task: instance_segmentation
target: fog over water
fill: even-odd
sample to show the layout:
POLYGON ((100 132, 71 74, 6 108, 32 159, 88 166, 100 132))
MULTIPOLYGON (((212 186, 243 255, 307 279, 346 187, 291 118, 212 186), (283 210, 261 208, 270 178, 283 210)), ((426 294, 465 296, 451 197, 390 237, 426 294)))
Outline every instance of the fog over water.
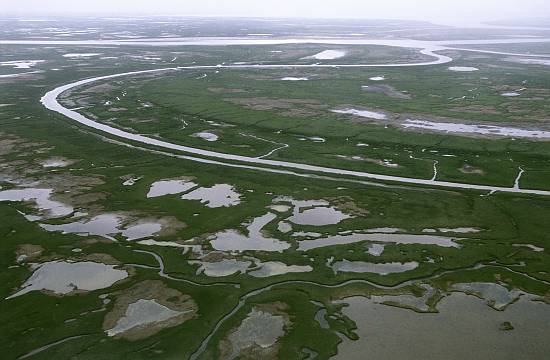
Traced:
POLYGON ((550 16, 550 1, 546 0, 410 0, 297 0, 234 0, 230 1, 210 0, 193 1, 167 0, 152 1, 148 0, 96 0, 87 2, 70 0, 29 0, 22 2, 3 0, 0 12, 0 16, 5 15, 75 14, 86 15, 161 15, 273 17, 344 18, 397 19, 427 20, 450 23, 471 23, 494 20, 517 18, 546 18, 550 16))

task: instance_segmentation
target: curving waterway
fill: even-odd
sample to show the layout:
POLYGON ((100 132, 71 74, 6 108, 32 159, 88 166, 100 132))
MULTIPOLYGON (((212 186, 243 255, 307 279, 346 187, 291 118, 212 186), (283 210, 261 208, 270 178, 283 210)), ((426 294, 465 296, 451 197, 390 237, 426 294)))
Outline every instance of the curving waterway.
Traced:
MULTIPOLYGON (((122 73, 86 79, 58 87, 42 96, 41 103, 50 110, 68 117, 82 125, 118 139, 105 138, 110 141, 145 151, 153 151, 159 154, 208 163, 218 166, 228 166, 259 171, 276 172, 290 175, 318 177, 322 178, 319 174, 347 176, 356 178, 444 188, 470 189, 479 191, 530 194, 549 196, 550 191, 523 189, 519 186, 521 177, 524 172, 521 168, 513 187, 500 187, 472 184, 437 181, 437 163, 434 163, 434 176, 430 179, 423 179, 384 175, 282 161, 264 159, 270 154, 255 158, 194 148, 135 134, 94 121, 75 111, 64 107, 58 101, 58 97, 66 91, 95 82, 144 74, 191 70, 242 69, 308 68, 319 67, 350 67, 354 68, 424 66, 451 63, 453 58, 435 53, 444 50, 454 50, 480 52, 505 55, 519 55, 529 57, 550 57, 545 55, 517 54, 462 48, 453 48, 446 45, 494 44, 505 43, 550 42, 550 39, 521 39, 439 42, 404 40, 360 40, 314 39, 287 39, 283 40, 271 39, 187 39, 124 41, 0 41, 0 45, 18 44, 35 45, 131 45, 137 46, 148 45, 152 46, 205 45, 217 46, 234 45, 268 45, 308 43, 350 45, 380 45, 419 49, 420 53, 433 57, 434 61, 398 64, 345 64, 341 65, 325 64, 299 65, 226 65, 174 67, 122 73), (127 140, 156 147, 170 152, 163 152, 135 146, 118 140, 127 140), (205 158, 184 156, 179 153, 198 155, 205 158), (240 164, 223 161, 232 161, 240 164)), ((277 286, 292 285, 307 285, 328 288, 338 288, 353 284, 363 284, 382 289, 399 289, 423 279, 414 279, 390 286, 384 286, 365 280, 350 280, 335 284, 325 284, 303 280, 292 280, 273 284, 244 294, 234 308, 216 323, 211 331, 192 355, 190 359, 197 359, 203 354, 212 338, 223 324, 242 308, 249 298, 270 290, 277 286)), ((161 257, 152 252, 137 250, 155 257, 160 266, 151 268, 158 271, 160 276, 201 286, 236 285, 232 283, 199 284, 189 280, 172 277, 164 272, 164 265, 161 257)), ((74 340, 87 335, 78 335, 49 344, 24 355, 19 358, 26 358, 70 340, 74 340)), ((456 269, 433 274, 425 278, 433 279, 456 270, 456 269)), ((501 265, 495 264, 475 264, 471 269, 501 265)), ((333 180, 350 181, 348 178, 322 177, 333 180)), ((529 276, 521 272, 513 271, 521 275, 529 276)), ((508 270, 512 269, 502 266, 508 270)))
MULTIPOLYGON (((373 64, 294 64, 206 65, 174 67, 128 72, 85 79, 58 87, 45 94, 41 99, 41 103, 48 109, 63 115, 85 126, 115 137, 164 149, 216 159, 238 162, 244 164, 254 164, 256 170, 271 171, 275 168, 291 169, 311 173, 335 175, 389 182, 447 188, 474 190, 492 193, 499 192, 528 194, 550 196, 550 191, 520 188, 516 186, 512 187, 504 187, 443 181, 395 176, 312 165, 299 163, 244 156, 190 147, 129 132, 92 120, 74 110, 69 109, 60 104, 58 100, 59 96, 67 91, 96 82, 118 78, 139 75, 172 71, 234 69, 314 68, 326 67, 351 68, 425 66, 449 63, 454 59, 435 53, 449 48, 443 47, 444 42, 433 42, 409 40, 301 39, 233 39, 211 38, 209 39, 191 39, 172 41, 54 41, 0 41, 0 44, 7 43, 57 44, 62 43, 73 44, 87 44, 96 45, 100 44, 125 45, 206 45, 210 46, 284 44, 313 43, 319 44, 360 45, 380 45, 419 49, 422 54, 434 57, 433 61, 409 63, 373 64)), ((496 40, 464 41, 449 42, 455 44, 471 44, 543 42, 550 41, 549 39, 503 39, 496 40)), ((232 166, 236 164, 226 164, 232 166)))

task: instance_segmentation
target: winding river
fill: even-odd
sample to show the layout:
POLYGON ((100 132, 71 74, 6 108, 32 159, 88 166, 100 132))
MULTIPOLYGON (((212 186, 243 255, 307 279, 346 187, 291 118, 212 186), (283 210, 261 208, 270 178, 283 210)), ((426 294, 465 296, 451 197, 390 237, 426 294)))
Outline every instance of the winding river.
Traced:
MULTIPOLYGON (((134 148, 193 161, 198 161, 220 166, 227 166, 308 177, 302 171, 313 177, 324 178, 319 174, 345 176, 355 178, 443 188, 451 188, 484 191, 491 193, 502 192, 550 196, 550 191, 523 189, 518 184, 524 169, 521 169, 513 187, 501 187, 441 181, 437 181, 437 161, 434 165, 434 176, 430 179, 423 179, 394 176, 332 168, 291 162, 270 160, 263 157, 255 158, 200 149, 168 142, 132 133, 103 124, 88 118, 74 110, 69 109, 59 104, 58 97, 66 91, 96 82, 124 77, 156 73, 191 70, 244 69, 306 68, 321 67, 339 67, 346 68, 425 66, 449 63, 454 59, 435 52, 445 50, 453 50, 482 52, 496 54, 547 57, 543 55, 505 53, 463 48, 453 48, 445 45, 492 44, 509 43, 548 42, 550 39, 515 39, 471 42, 473 41, 433 42, 406 40, 383 40, 287 39, 283 40, 269 39, 187 39, 136 41, 0 41, 0 44, 55 45, 146 45, 154 46, 203 45, 219 46, 236 45, 268 45, 308 43, 350 45, 384 45, 419 49, 420 53, 433 57, 434 61, 404 64, 344 64, 340 65, 326 64, 298 65, 221 65, 173 67, 122 73, 85 79, 61 86, 48 92, 42 97, 41 102, 47 109, 63 115, 82 125, 115 138, 114 142, 134 148), (156 150, 136 146, 119 140, 129 140, 133 142, 154 146, 156 150), (205 158, 188 156, 179 153, 197 155, 205 158)), ((278 286, 287 285, 309 285, 330 288, 337 288, 352 284, 360 283, 382 289, 400 289, 422 279, 413 279, 391 286, 384 286, 365 280, 351 280, 333 285, 301 280, 284 281, 251 291, 242 296, 236 306, 220 320, 192 355, 190 359, 197 359, 203 354, 213 336, 224 323, 243 307, 248 299, 278 286)), ((178 281, 191 282, 165 274, 162 258, 153 252, 141 251, 154 257, 159 264, 159 268, 155 268, 163 276, 178 281)), ((434 274, 425 278, 438 278, 457 269, 434 274)), ((495 264, 475 264, 472 269, 499 265, 495 264)), ((210 285, 224 285, 222 282, 210 285)), ((351 181, 342 177, 341 181, 351 181)), ((70 340, 77 337, 72 337, 61 341, 70 340)), ((332 176, 331 180, 340 180, 332 176)), ((48 346, 56 345, 59 341, 48 346)))
MULTIPOLYGON (((517 43, 550 42, 550 39, 510 39, 449 41, 385 40, 329 39, 246 39, 208 38, 206 39, 155 39, 132 41, 1 41, 0 44, 69 45, 108 45, 212 46, 256 45, 299 44, 305 43, 343 45, 378 45, 420 49, 420 53, 435 58, 431 61, 408 63, 378 64, 293 64, 207 65, 172 67, 122 73, 85 79, 61 86, 50 91, 42 97, 41 102, 46 108, 63 115, 85 126, 114 137, 148 145, 167 150, 202 156, 207 158, 238 162, 243 164, 254 164, 256 170, 273 171, 273 168, 297 170, 303 172, 334 175, 388 182, 426 186, 431 187, 473 190, 492 193, 498 192, 515 193, 550 196, 550 191, 520 188, 516 186, 504 187, 443 181, 395 176, 327 167, 284 161, 271 160, 264 158, 249 157, 185 146, 125 131, 90 119, 74 110, 68 109, 59 103, 58 97, 66 91, 96 82, 124 77, 173 71, 234 69, 325 68, 357 68, 425 66, 449 63, 454 59, 435 52, 454 48, 444 46, 447 42, 453 45, 466 44, 494 44, 517 43)), ((236 166, 218 160, 217 165, 236 166)), ((203 161, 207 159, 190 158, 188 160, 203 161)), ((543 55, 522 54, 522 56, 545 56, 543 55)))

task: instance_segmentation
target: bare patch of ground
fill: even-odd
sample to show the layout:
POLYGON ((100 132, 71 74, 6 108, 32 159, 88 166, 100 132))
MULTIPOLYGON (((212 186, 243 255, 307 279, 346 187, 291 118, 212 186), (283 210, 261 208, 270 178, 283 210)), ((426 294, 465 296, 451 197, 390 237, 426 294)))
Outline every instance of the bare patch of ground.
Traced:
POLYGON ((126 175, 120 176, 119 178, 124 186, 131 186, 136 185, 134 184, 143 178, 134 174, 128 174, 126 175))
POLYGON ((330 203, 335 205, 335 207, 345 213, 360 216, 366 216, 370 214, 369 210, 362 208, 355 203, 351 197, 345 196, 346 197, 328 198, 330 203))
POLYGON ((265 304, 259 304, 255 306, 245 319, 241 322, 240 326, 232 330, 228 336, 219 343, 220 359, 233 359, 237 358, 251 360, 261 359, 274 360, 279 359, 278 354, 280 349, 280 345, 278 341, 287 331, 292 324, 287 313, 288 306, 281 302, 276 302, 265 304))
POLYGON ((221 261, 225 259, 229 259, 233 258, 229 256, 222 252, 217 251, 213 251, 202 257, 200 258, 205 262, 217 262, 221 261))
POLYGON ((316 100, 292 99, 282 99, 260 98, 225 98, 224 100, 231 103, 244 106, 256 110, 283 110, 278 114, 285 116, 298 116, 303 117, 319 115, 321 111, 327 108, 327 106, 316 100))
POLYGON ((45 250, 39 245, 31 244, 22 244, 17 248, 16 252, 16 256, 17 262, 25 262, 34 260, 40 257, 45 250))
MULTIPOLYGON (((54 148, 48 148, 42 143, 30 142, 17 136, 0 133, 0 156, 7 156, 17 154, 20 160, 12 161, 0 158, 3 162, 2 171, 3 174, 9 173, 12 177, 23 178, 28 177, 44 171, 43 167, 62 167, 70 165, 78 161, 76 160, 71 160, 58 156, 53 156, 48 159, 36 161, 36 154, 44 154, 49 152, 54 148), (24 159, 27 157, 33 159, 24 159)), ((54 188, 60 192, 64 192, 76 188, 79 190, 88 190, 95 186, 103 184, 103 180, 98 176, 83 176, 73 175, 66 172, 60 173, 50 174, 40 177, 40 179, 32 178, 26 179, 30 182, 36 183, 32 186, 50 187, 54 188)))
POLYGON ((15 135, 0 132, 0 156, 10 155, 16 153, 20 154, 20 153, 28 151, 32 151, 34 153, 43 153, 47 150, 44 143, 31 142, 24 139, 15 135))
POLYGON ((97 202, 106 198, 108 194, 96 192, 92 193, 88 191, 97 186, 104 184, 104 182, 101 177, 92 175, 88 176, 80 176, 65 172, 61 173, 58 173, 44 177, 40 177, 38 181, 40 187, 52 188, 54 192, 52 199, 76 207, 92 207, 92 204, 97 202))
POLYGON ((247 92, 246 90, 242 89, 230 88, 210 87, 206 89, 212 93, 219 94, 228 94, 243 93, 247 92))
POLYGON ((16 149, 17 145, 24 143, 24 140, 19 138, 8 135, 4 133, 0 133, 1 138, 3 139, 0 139, 0 156, 2 155, 6 155, 11 153, 16 149))
POLYGON ((37 160, 37 154, 45 154, 53 150, 40 143, 29 142, 22 138, 12 135, 0 134, 3 138, 0 142, 0 161, 2 161, 2 167, 0 171, 0 179, 20 187, 29 187, 53 190, 52 200, 75 206, 84 206, 102 199, 107 195, 100 193, 89 193, 94 187, 104 184, 102 177, 95 175, 74 175, 63 168, 78 161, 55 156, 45 159, 37 160), (8 160, 15 154, 20 160, 8 160), (51 169, 55 167, 56 171, 52 173, 51 169))
POLYGON ((115 338, 123 338, 127 340, 134 341, 146 338, 154 335, 164 329, 178 326, 195 317, 198 311, 198 307, 194 300, 188 295, 184 294, 177 290, 167 287, 162 281, 156 280, 146 280, 127 289, 111 294, 111 296, 116 297, 112 310, 104 317, 103 328, 107 333, 111 332, 115 338), (163 308, 168 309, 169 314, 174 315, 159 321, 155 321, 151 318, 145 319, 145 314, 129 314, 127 311, 129 307, 140 302, 149 301, 150 305, 152 301, 163 308), (133 322, 129 323, 130 316, 133 322), (119 329, 114 332, 113 329, 119 329), (125 326, 121 327, 123 323, 125 326))
POLYGON ((466 164, 461 168, 460 167, 459 171, 465 174, 480 175, 485 175, 485 171, 482 170, 482 169, 466 164))
POLYGON ((120 263, 121 262, 109 254, 103 253, 92 253, 94 254, 89 254, 85 255, 84 260, 90 261, 107 264, 110 265, 119 265, 120 263))
POLYGON ((142 224, 149 224, 151 223, 160 224, 161 228, 159 232, 155 233, 155 236, 170 236, 176 234, 179 230, 184 229, 188 225, 175 218, 177 217, 170 216, 166 217, 148 217, 142 218, 138 220, 127 225, 127 227, 134 226, 132 227, 138 226, 142 224))
POLYGON ((389 85, 385 84, 378 84, 372 85, 363 86, 362 89, 365 92, 377 93, 381 93, 389 97, 397 99, 410 99, 413 97, 406 93, 397 90, 393 87, 389 85))
POLYGON ((65 158, 66 157, 59 156, 55 156, 45 159, 39 160, 39 164, 44 168, 54 168, 52 169, 63 168, 69 166, 77 162, 77 161, 65 158))

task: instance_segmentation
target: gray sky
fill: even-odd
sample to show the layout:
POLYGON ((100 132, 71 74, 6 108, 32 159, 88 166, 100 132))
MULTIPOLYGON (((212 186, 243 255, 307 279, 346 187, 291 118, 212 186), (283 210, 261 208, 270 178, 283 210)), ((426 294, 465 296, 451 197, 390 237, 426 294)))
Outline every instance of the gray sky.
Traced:
POLYGON ((22 1, 12 0, 0 0, 1 5, 0 13, 15 13, 19 15, 27 15, 43 13, 48 14, 124 14, 207 15, 273 17, 316 17, 369 18, 435 20, 442 22, 472 22, 510 18, 533 17, 550 17, 550 0, 90 0, 26 0, 22 1))

